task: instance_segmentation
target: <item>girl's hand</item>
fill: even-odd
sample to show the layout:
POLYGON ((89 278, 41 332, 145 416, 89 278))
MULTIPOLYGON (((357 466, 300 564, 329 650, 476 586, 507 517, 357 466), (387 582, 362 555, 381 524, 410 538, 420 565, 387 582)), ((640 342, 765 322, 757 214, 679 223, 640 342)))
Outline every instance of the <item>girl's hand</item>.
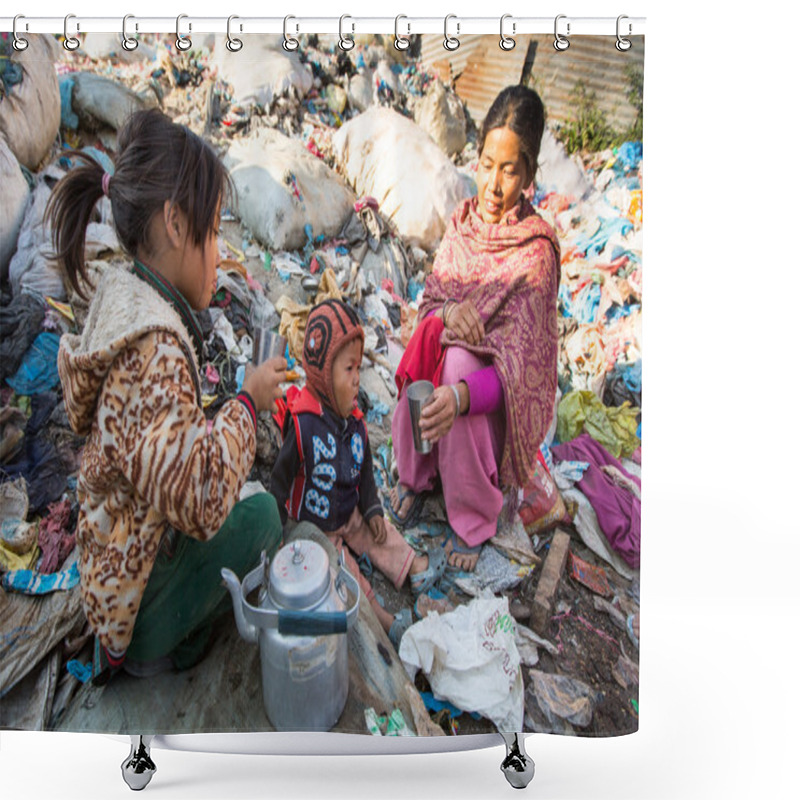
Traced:
POLYGON ((379 514, 377 514, 369 519, 369 525, 372 537, 375 543, 379 545, 384 543, 386 541, 387 535, 384 518, 379 514))
POLYGON ((256 411, 268 410, 273 412, 277 410, 276 399, 281 395, 280 384, 286 380, 287 361, 282 356, 267 360, 255 368, 249 363, 246 367, 242 390, 248 392, 256 405, 256 411))
MULTIPOLYGON (((442 385, 435 389, 430 400, 423 408, 420 415, 420 428, 423 439, 434 443, 446 435, 454 424, 457 414, 456 400, 450 385, 442 385)), ((460 389, 460 385, 456 388, 460 389)))
POLYGON ((446 316, 443 320, 447 329, 469 344, 478 345, 483 341, 485 335, 484 324, 476 307, 471 300, 466 300, 460 303, 448 305, 446 316))

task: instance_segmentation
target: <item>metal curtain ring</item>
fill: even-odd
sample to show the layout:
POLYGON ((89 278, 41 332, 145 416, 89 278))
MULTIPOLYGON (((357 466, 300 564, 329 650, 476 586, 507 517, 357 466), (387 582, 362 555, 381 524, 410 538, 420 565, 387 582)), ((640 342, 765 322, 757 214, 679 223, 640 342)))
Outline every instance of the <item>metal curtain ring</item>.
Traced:
MULTIPOLYGON (((182 19, 188 18, 188 14, 179 14, 176 20, 176 34, 175 45, 178 50, 183 52, 190 49, 192 45, 191 38, 184 36, 180 31, 180 24, 182 19)), ((189 25, 189 29, 191 32, 191 22, 189 25)))
POLYGON ((340 16, 339 25, 339 47, 344 51, 352 50, 355 45, 354 39, 352 37, 345 37, 343 31, 344 19, 353 19, 350 15, 345 15, 340 16))
MULTIPOLYGON (((403 51, 408 49, 410 45, 410 41, 408 36, 400 36, 399 31, 399 23, 401 19, 407 19, 407 15, 398 15, 395 19, 395 30, 394 47, 399 51, 403 51)), ((406 25, 409 32, 410 32, 410 25, 406 25)))
MULTIPOLYGON (((443 45, 445 49, 451 52, 457 50, 460 45, 460 40, 456 37, 450 37, 448 33, 448 24, 450 19, 457 19, 456 14, 449 14, 445 17, 444 24, 444 36, 443 45)), ((456 33, 458 34, 460 27, 460 23, 456 22, 456 33)))
POLYGON ((68 32, 68 21, 75 18, 75 14, 67 14, 64 19, 64 38, 63 47, 69 51, 75 51, 80 45, 80 40, 76 37, 70 36, 68 32))
MULTIPOLYGON (((558 28, 559 20, 566 19, 566 15, 560 14, 555 17, 554 31, 555 35, 554 43, 554 48, 558 51, 564 51, 569 48, 570 43, 568 39, 560 35, 558 28)), ((570 32, 570 24, 568 21, 567 26, 567 36, 570 32)))
MULTIPOLYGON (((624 52, 628 50, 632 47, 632 42, 628 39, 622 37, 620 33, 620 24, 622 20, 626 20, 629 18, 625 15, 621 15, 617 18, 616 29, 616 34, 617 40, 615 44, 616 49, 621 52, 624 52)), ((630 23, 628 23, 628 34, 630 35, 632 29, 630 23)))
MULTIPOLYGON (((13 24, 12 28, 13 34, 13 47, 15 50, 20 52, 25 50, 29 44, 28 40, 19 36, 17 32, 17 24, 19 19, 25 19, 24 15, 16 15, 13 19, 13 24)), ((28 27, 26 22, 25 28, 28 27)))
MULTIPOLYGON (((512 37, 505 36, 504 31, 504 23, 506 19, 510 19, 513 15, 509 14, 504 14, 500 20, 500 38, 499 45, 502 50, 509 51, 515 47, 516 43, 512 37)), ((512 33, 516 33, 516 27, 515 23, 512 23, 512 33)))
POLYGON ((282 44, 284 49, 290 52, 296 50, 299 46, 299 40, 289 33, 288 30, 289 21, 297 19, 295 17, 290 15, 284 17, 283 32, 284 39, 282 44))
MULTIPOLYGON (((122 35, 121 46, 127 51, 134 51, 139 45, 138 39, 128 36, 127 31, 127 23, 129 19, 134 19, 134 15, 128 14, 123 17, 122 28, 122 35)), ((135 27, 138 29, 138 23, 135 27)))
MULTIPOLYGON (((228 16, 227 25, 227 34, 226 47, 231 52, 237 52, 242 49, 243 43, 241 39, 231 36, 231 22, 235 19, 239 19, 239 17, 234 15, 228 16)), ((242 28, 240 24, 240 32, 242 28)))

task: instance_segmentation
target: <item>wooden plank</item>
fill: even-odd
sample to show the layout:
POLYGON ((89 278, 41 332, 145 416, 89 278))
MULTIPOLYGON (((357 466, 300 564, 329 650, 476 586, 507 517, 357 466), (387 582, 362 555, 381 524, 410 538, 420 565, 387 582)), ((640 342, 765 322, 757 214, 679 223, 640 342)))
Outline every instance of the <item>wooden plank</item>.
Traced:
POLYGON ((551 616, 554 598, 564 570, 569 550, 570 536, 565 532, 557 529, 550 544, 549 551, 540 575, 531 609, 530 626, 537 634, 544 635, 551 616))

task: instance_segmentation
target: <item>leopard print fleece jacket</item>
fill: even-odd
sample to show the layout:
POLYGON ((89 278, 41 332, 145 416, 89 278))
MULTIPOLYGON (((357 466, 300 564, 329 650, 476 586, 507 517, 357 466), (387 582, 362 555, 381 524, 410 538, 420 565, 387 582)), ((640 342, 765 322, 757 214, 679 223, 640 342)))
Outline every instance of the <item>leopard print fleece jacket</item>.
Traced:
POLYGON ((67 414, 74 432, 87 437, 77 487, 80 509, 77 531, 81 593, 85 614, 101 645, 119 655, 128 648, 145 587, 168 524, 200 541, 212 538, 228 516, 252 467, 257 447, 252 417, 238 400, 227 401, 209 425, 197 400, 195 382, 199 370, 189 334, 177 312, 156 291, 134 275, 120 268, 109 268, 100 279, 81 335, 63 335, 57 360, 67 414))

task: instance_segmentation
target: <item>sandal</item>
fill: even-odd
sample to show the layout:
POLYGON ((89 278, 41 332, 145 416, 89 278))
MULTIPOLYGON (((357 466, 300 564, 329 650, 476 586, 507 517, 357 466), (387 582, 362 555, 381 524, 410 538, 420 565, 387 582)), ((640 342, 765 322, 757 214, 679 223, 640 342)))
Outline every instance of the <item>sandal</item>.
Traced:
POLYGON ((436 547, 426 551, 428 556, 429 563, 427 568, 422 572, 410 576, 409 580, 412 593, 415 597, 427 592, 439 581, 444 574, 447 564, 447 560, 446 555, 441 547, 436 547))
POLYGON ((405 633, 413 623, 411 612, 409 609, 405 608, 394 615, 394 619, 388 632, 388 636, 395 649, 399 651, 400 643, 402 638, 405 633))
POLYGON ((483 547, 483 542, 471 547, 466 545, 458 536, 454 530, 450 529, 446 536, 442 546, 443 551, 445 551, 446 559, 447 570, 450 571, 460 572, 465 571, 450 564, 449 560, 449 556, 454 553, 465 555, 471 555, 480 554, 483 547), (445 549, 448 542, 451 546, 450 552, 446 553, 445 549))
POLYGON ((422 493, 415 493, 409 488, 402 489, 398 483, 397 490, 400 508, 409 496, 413 496, 412 503, 406 514, 402 517, 398 516, 390 501, 386 509, 387 514, 394 525, 399 529, 403 529, 416 526, 420 518, 423 504, 423 500, 422 493))

